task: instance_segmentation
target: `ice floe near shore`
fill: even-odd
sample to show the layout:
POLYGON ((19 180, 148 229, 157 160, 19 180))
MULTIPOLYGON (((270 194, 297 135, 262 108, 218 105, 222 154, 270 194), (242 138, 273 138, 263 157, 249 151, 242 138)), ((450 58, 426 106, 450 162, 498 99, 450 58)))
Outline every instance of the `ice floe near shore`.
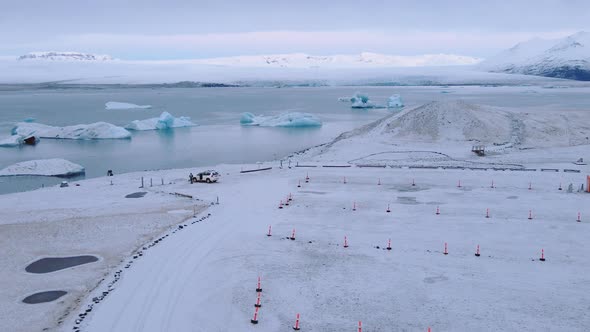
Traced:
POLYGON ((196 124, 191 121, 190 117, 179 117, 177 118, 167 112, 164 112, 158 117, 142 120, 134 120, 129 124, 125 126, 126 129, 138 131, 151 130, 162 130, 174 128, 187 127, 196 126, 196 124))
POLYGON ((256 115, 246 112, 242 114, 240 121, 241 125, 246 126, 280 127, 318 127, 322 125, 322 121, 312 114, 306 113, 294 112, 273 116, 256 115))
POLYGON ((0 139, 0 147, 15 147, 20 145, 23 144, 23 136, 19 135, 12 135, 6 138, 0 139))
POLYGON ((31 176, 51 176, 66 177, 78 175, 85 173, 85 169, 83 166, 76 164, 64 159, 57 159, 34 160, 17 163, 0 170, 0 176, 22 176, 26 175, 31 176))
POLYGON ((89 124, 84 124, 61 127, 52 126, 36 123, 21 122, 16 124, 12 131, 12 135, 30 136, 34 135, 34 136, 43 138, 62 139, 91 140, 96 139, 122 139, 131 138, 131 133, 124 128, 105 122, 100 122, 89 124))
POLYGON ((390 108, 400 108, 404 106, 403 100, 399 94, 395 94, 389 97, 387 107, 390 108))
POLYGON ((105 109, 110 110, 116 110, 137 109, 149 109, 153 107, 150 105, 139 105, 130 103, 110 101, 105 104, 105 109))

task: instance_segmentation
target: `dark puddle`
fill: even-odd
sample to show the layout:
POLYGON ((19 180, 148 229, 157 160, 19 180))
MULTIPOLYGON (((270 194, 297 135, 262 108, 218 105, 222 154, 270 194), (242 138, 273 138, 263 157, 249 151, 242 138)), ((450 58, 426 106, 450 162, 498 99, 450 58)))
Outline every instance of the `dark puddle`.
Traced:
POLYGON ((125 198, 140 198, 144 197, 147 193, 148 192, 134 192, 136 193, 132 193, 125 196, 125 198))
POLYGON ((23 303, 32 304, 44 303, 54 301, 63 296, 67 294, 67 293, 68 292, 59 290, 57 291, 46 291, 33 294, 29 296, 28 296, 22 300, 23 303))
POLYGON ((25 269, 27 272, 40 274, 43 273, 48 273, 72 267, 98 261, 98 259, 96 256, 86 255, 81 256, 63 257, 55 257, 43 258, 36 261, 28 265, 25 269))

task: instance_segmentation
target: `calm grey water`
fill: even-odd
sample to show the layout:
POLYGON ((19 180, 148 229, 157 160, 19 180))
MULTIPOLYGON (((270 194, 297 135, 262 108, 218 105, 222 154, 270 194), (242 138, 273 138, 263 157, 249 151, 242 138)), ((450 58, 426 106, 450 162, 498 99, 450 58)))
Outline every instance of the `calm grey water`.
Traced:
MULTIPOLYGON (((208 166, 223 163, 251 163, 279 158, 293 152, 328 141, 340 133, 388 114, 388 110, 352 111, 346 103, 338 102, 337 97, 352 95, 356 89, 286 89, 266 88, 136 89, 122 88, 118 89, 83 90, 79 89, 0 92, 0 137, 8 136, 15 122, 31 117, 40 123, 59 126, 89 123, 103 121, 123 126, 134 120, 159 116, 162 111, 167 111, 176 116, 189 116, 200 126, 173 130, 133 132, 132 140, 99 140, 87 141, 42 139, 38 145, 15 148, 0 148, 0 168, 25 160, 55 158, 63 158, 82 165, 86 168, 86 177, 104 176, 109 168, 117 174, 141 170, 208 166), (325 122, 321 128, 265 128, 240 126, 239 121, 242 112, 270 115, 289 111, 315 113, 325 122), (104 104, 110 100, 153 105, 151 110, 104 110, 104 104)), ((60 179, 44 177, 0 177, 0 193, 28 190, 58 183, 60 179)))
MULTIPOLYGON (((189 116, 200 126, 164 131, 133 132, 132 140, 104 140, 86 141, 42 139, 38 145, 15 148, 0 148, 0 169, 17 162, 35 159, 62 158, 86 166, 86 177, 103 176, 109 168, 116 173, 156 169, 199 167, 224 163, 251 163, 279 158, 293 152, 326 142, 343 132, 390 114, 388 110, 352 110, 347 103, 337 101, 338 97, 350 96, 357 91, 367 92, 376 103, 385 104, 388 96, 398 92, 409 106, 418 105, 432 100, 461 98, 468 101, 506 107, 549 107, 557 105, 563 109, 580 109, 589 106, 588 88, 562 89, 547 89, 527 87, 450 87, 330 87, 308 88, 206 88, 187 89, 172 88, 98 88, 94 89, 69 89, 0 91, 0 137, 8 136, 15 122, 31 117, 40 123, 59 126, 90 123, 104 121, 123 126, 134 120, 155 117, 165 110, 176 116, 189 116), (241 112, 270 115, 288 111, 315 113, 325 124, 320 128, 264 128, 239 126, 241 112), (153 105, 150 110, 105 110, 104 105, 108 100, 153 105)), ((0 194, 35 189, 43 185, 57 184, 61 179, 43 177, 0 177, 0 194)))

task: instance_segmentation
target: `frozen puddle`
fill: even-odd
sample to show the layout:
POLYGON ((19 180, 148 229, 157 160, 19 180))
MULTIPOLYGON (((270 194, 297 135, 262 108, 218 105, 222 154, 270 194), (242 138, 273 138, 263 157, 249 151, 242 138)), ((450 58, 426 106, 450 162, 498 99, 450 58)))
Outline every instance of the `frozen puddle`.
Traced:
POLYGON ((63 257, 53 257, 43 258, 36 261, 28 265, 25 269, 27 272, 39 274, 48 273, 76 266, 90 263, 98 261, 98 259, 96 256, 86 255, 81 256, 63 257))
POLYGON ((147 193, 148 192, 134 192, 136 193, 132 193, 125 196, 125 198, 140 198, 144 197, 147 193))
POLYGON ((32 304, 36 304, 50 302, 54 301, 63 296, 67 294, 67 293, 68 292, 59 290, 55 291, 56 290, 52 291, 46 291, 33 294, 29 296, 28 296, 22 300, 23 303, 32 304))

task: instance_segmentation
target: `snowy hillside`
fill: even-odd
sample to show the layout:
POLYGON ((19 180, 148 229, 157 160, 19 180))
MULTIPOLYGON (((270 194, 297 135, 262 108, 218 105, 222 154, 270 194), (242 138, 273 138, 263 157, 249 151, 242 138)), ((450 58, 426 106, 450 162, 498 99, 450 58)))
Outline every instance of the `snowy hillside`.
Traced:
MULTIPOLYGON (((351 131, 342 134, 330 143, 309 149, 304 152, 293 156, 297 160, 306 162, 347 160, 352 163, 375 163, 406 166, 432 164, 439 166, 463 166, 483 163, 470 151, 473 145, 484 145, 488 155, 504 155, 513 151, 532 149, 579 146, 590 144, 590 116, 588 112, 574 111, 559 113, 539 110, 534 113, 470 103, 460 100, 444 100, 429 103, 412 109, 408 109, 351 131), (449 156, 460 156, 461 160, 449 156), (410 145, 414 150, 410 151, 410 145)), ((491 167, 506 167, 505 160, 489 160, 484 163, 491 167)))
POLYGON ((496 142, 508 142, 511 137, 511 121, 509 113, 499 109, 468 103, 461 100, 455 101, 446 101, 432 102, 394 119, 385 126, 383 133, 390 134, 394 136, 418 140, 443 140, 476 141, 489 143, 496 142))
POLYGON ((63 61, 111 61, 115 59, 109 55, 101 55, 91 54, 76 52, 63 52, 49 51, 47 52, 33 52, 23 55, 18 58, 19 61, 26 60, 40 60, 63 61))
POLYGON ((586 32, 579 32, 563 39, 553 40, 548 40, 536 39, 521 43, 483 62, 479 65, 482 69, 493 72, 517 73, 588 81, 590 80, 590 33, 586 32))

